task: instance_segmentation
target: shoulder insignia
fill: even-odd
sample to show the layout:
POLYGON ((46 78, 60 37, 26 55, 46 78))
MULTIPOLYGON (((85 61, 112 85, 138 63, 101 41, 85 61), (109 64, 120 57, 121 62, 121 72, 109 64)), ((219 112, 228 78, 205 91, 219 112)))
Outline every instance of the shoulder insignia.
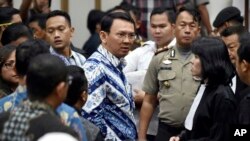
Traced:
POLYGON ((155 52, 155 56, 156 55, 162 52, 167 51, 169 50, 168 46, 165 47, 157 49, 157 51, 155 52))

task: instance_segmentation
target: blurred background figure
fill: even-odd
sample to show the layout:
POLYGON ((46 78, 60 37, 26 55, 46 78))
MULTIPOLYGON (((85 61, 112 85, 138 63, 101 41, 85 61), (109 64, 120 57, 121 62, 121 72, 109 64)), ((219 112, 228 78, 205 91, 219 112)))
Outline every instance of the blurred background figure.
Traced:
POLYGON ((15 66, 16 59, 15 58, 16 47, 12 45, 7 45, 0 48, 0 98, 1 98, 10 94, 15 91, 18 85, 19 79, 19 77, 16 71, 15 66))
POLYGON ((13 7, 13 0, 0 0, 0 7, 13 7))
POLYGON ((91 35, 90 36, 86 42, 84 44, 82 48, 86 53, 88 57, 92 55, 97 49, 101 42, 100 39, 99 34, 101 27, 100 28, 100 23, 102 18, 105 14, 105 13, 99 10, 95 10, 95 9, 89 12, 87 20, 87 27, 91 35))
POLYGON ((33 34, 33 37, 38 39, 42 39, 45 40, 46 30, 45 32, 46 20, 46 16, 48 15, 44 14, 37 14, 33 16, 32 16, 29 21, 28 24, 28 26, 31 30, 33 34))
POLYGON ((23 0, 20 7, 21 16, 25 24, 27 24, 29 22, 30 18, 37 14, 48 14, 51 10, 50 11, 51 4, 51 0, 23 0), (32 4, 32 6, 34 7, 30 8, 32 4))

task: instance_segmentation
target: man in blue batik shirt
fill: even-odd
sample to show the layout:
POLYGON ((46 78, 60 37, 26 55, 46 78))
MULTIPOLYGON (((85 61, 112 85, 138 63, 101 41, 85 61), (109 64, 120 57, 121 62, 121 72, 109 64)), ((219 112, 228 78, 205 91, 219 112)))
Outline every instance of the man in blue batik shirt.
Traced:
POLYGON ((117 12, 113 12, 115 13, 110 13, 103 17, 101 24, 101 30, 99 34, 102 42, 98 49, 88 58, 83 67, 89 84, 88 93, 88 98, 84 106, 82 111, 82 115, 93 123, 100 128, 101 132, 105 138, 105 140, 119 141, 124 140, 137 140, 137 133, 133 114, 134 106, 134 101, 132 96, 132 92, 129 84, 122 70, 125 65, 123 57, 125 57, 129 51, 134 41, 135 37, 135 25, 133 20, 127 13, 117 12))
MULTIPOLYGON (((31 59, 39 54, 48 53, 49 53, 49 51, 47 47, 45 42, 41 40, 29 40, 17 47, 16 52, 16 68, 17 72, 19 75, 19 85, 16 90, 16 91, 9 95, 1 99, 0 100, 0 112, 4 112, 14 110, 16 109, 14 108, 18 106, 29 97, 27 97, 27 92, 25 80, 25 74, 26 76, 28 66, 31 59)), ((80 118, 76 111, 71 107, 63 103, 56 109, 58 115, 61 118, 65 125, 67 125, 73 128, 79 135, 82 141, 87 141, 86 132, 84 127, 83 126, 80 118)))

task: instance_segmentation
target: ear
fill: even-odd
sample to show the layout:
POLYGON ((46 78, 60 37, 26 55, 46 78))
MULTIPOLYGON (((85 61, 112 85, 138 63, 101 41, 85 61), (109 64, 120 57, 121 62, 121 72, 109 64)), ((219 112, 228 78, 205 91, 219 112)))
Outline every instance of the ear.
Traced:
POLYGON ((107 42, 108 35, 107 32, 101 31, 99 33, 100 38, 102 42, 102 43, 106 44, 107 42))
POLYGON ((250 70, 250 65, 246 60, 242 60, 242 62, 240 64, 240 69, 244 72, 246 72, 250 70))
POLYGON ((72 27, 70 28, 71 32, 71 36, 72 38, 75 30, 75 29, 76 28, 72 27))
POLYGON ((173 33, 175 36, 176 25, 175 24, 171 24, 171 25, 173 29, 173 33))
POLYGON ((85 103, 87 101, 88 95, 86 91, 83 91, 81 95, 81 100, 85 103))
POLYGON ((139 29, 142 23, 140 20, 137 20, 135 24, 136 24, 136 29, 139 29))
POLYGON ((67 86, 66 82, 61 82, 56 86, 55 91, 56 89, 56 94, 57 98, 61 99, 60 100, 60 101, 64 101, 67 95, 68 89, 68 84, 67 86))

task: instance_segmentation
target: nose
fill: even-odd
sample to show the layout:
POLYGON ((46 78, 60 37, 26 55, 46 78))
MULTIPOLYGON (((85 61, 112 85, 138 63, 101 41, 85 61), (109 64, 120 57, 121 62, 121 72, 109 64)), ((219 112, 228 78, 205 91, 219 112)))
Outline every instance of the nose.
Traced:
POLYGON ((155 27, 155 32, 158 33, 160 32, 160 28, 158 26, 156 29, 155 27))
POLYGON ((191 30, 190 28, 191 27, 187 25, 186 27, 185 25, 185 33, 188 33, 189 34, 191 30))

